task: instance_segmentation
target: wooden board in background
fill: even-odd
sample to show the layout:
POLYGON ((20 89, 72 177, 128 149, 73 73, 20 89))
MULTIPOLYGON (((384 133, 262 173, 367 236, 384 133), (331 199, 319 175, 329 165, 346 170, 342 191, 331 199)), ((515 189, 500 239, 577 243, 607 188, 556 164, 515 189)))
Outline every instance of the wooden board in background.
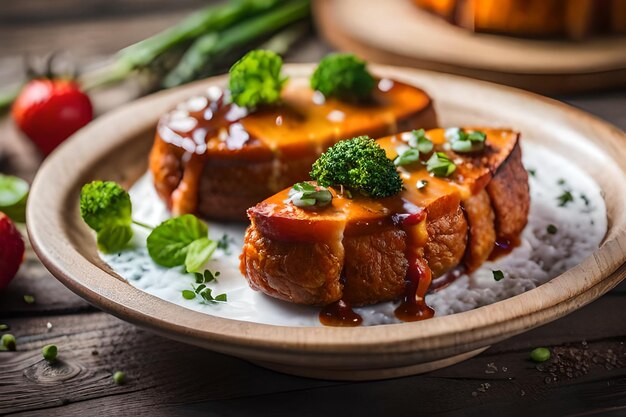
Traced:
POLYGON ((526 39, 486 34, 477 34, 454 26, 418 8, 408 0, 317 0, 312 3, 317 26, 321 34, 337 49, 353 52, 368 60, 380 63, 409 66, 462 75, 509 85, 545 94, 558 94, 626 87, 626 36, 598 38, 583 42, 526 39))

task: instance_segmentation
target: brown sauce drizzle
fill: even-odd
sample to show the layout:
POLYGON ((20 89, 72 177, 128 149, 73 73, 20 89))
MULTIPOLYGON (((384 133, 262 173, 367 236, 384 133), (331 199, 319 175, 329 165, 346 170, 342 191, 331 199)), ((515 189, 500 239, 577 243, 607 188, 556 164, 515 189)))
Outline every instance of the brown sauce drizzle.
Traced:
POLYGON ((352 310, 351 304, 343 300, 339 300, 326 306, 320 311, 319 319, 322 324, 327 326, 344 327, 355 327, 361 325, 362 321, 363 321, 361 316, 352 310))
POLYGON ((409 267, 407 273, 407 287, 403 302, 395 309, 395 316, 399 319, 406 322, 424 320, 434 317, 434 310, 425 303, 425 296, 430 286, 432 279, 432 273, 425 260, 417 256, 411 256, 409 259, 409 267))
POLYGON ((514 248, 520 244, 519 237, 513 238, 504 237, 500 236, 496 240, 494 247, 488 259, 491 261, 495 260, 512 252, 514 248))

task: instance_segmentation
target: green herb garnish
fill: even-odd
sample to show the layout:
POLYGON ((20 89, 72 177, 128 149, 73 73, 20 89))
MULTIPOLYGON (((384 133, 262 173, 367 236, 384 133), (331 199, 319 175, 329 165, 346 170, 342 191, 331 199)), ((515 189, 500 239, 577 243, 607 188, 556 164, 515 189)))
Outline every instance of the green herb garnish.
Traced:
POLYGON ((528 169, 527 171, 531 176, 535 177, 536 175, 536 170, 534 169, 528 169))
POLYGON ((454 135, 450 135, 451 145, 451 149, 458 153, 467 153, 483 151, 486 139, 486 134, 481 131, 475 131, 468 133, 461 129, 458 129, 454 135))
POLYGON ((556 226, 552 224, 549 224, 546 229, 549 234, 556 234, 558 230, 556 226))
POLYGON ((535 362, 540 363, 544 362, 550 359, 551 355, 551 353, 549 349, 543 347, 539 347, 532 350, 530 354, 530 358, 535 362))
POLYGON ((367 196, 375 198, 387 197, 399 193, 402 189, 402 181, 393 162, 387 158, 386 153, 374 140, 366 136, 361 136, 352 139, 341 141, 330 148, 313 164, 310 175, 320 186, 343 186, 367 196))
POLYGON ((9 326, 7 324, 1 323, 0 324, 0 331, 2 331, 9 330, 9 326))
POLYGON ((420 129, 418 130, 413 130, 408 141, 410 147, 396 158, 393 163, 397 166, 406 166, 413 165, 419 162, 420 158, 420 155, 429 153, 433 150, 434 144, 426 137, 424 129, 420 129))
POLYGON ((194 291, 190 290, 183 290, 182 293, 182 295, 185 299, 190 300, 194 299, 196 297, 196 293, 194 291))
POLYGON ((226 255, 230 255, 231 254, 230 249, 230 244, 235 243, 235 239, 225 233, 222 236, 217 242, 217 247, 218 249, 222 249, 226 255))
POLYGON ((566 190, 557 198, 559 202, 559 207, 565 207, 568 203, 573 202, 574 198, 571 192, 566 190))
POLYGON ((167 267, 172 267, 185 265, 190 246, 195 241, 199 239, 206 238, 208 234, 208 227, 196 217, 190 214, 186 214, 181 216, 172 218, 164 221, 151 232, 147 239, 147 249, 152 259, 158 264, 167 267))
POLYGON ((83 186, 80 196, 80 212, 83 219, 97 234, 98 247, 105 253, 112 253, 122 250, 130 240, 133 234, 131 226, 132 221, 131 217, 132 207, 129 194, 120 186, 114 182, 108 181, 95 181, 83 186))
POLYGON ((185 267, 188 272, 198 272, 210 259, 217 247, 217 242, 211 240, 206 237, 200 238, 190 243, 188 247, 187 254, 185 258, 185 267))
POLYGON ((417 149, 420 153, 424 154, 428 154, 432 151, 434 146, 431 140, 426 137, 426 133, 424 129, 420 129, 418 130, 414 130, 411 132, 411 136, 408 141, 410 146, 417 149))
POLYGON ((112 378, 114 382, 118 385, 124 385, 126 381, 125 373, 121 371, 117 371, 113 374, 112 378))
POLYGON ((581 193, 580 196, 580 197, 583 201, 586 207, 590 205, 590 200, 585 194, 581 193))
POLYGON ((31 295, 24 295, 23 298, 24 302, 28 304, 34 304, 35 302, 35 297, 31 295))
POLYGON ((504 273, 500 270, 493 270, 492 272, 494 280, 496 281, 500 281, 500 280, 504 279, 504 273))
POLYGON ((232 101, 240 107, 255 108, 261 105, 269 105, 277 103, 280 99, 281 90, 287 79, 281 72, 283 62, 281 57, 277 54, 271 51, 265 50, 253 50, 248 53, 231 67, 230 72, 229 85, 232 101))
POLYGON ((437 177, 448 177, 456 170, 456 166, 452 160, 443 152, 435 152, 429 159, 427 162, 427 171, 437 177))
POLYGON ((29 186, 27 182, 17 177, 13 176, 0 174, 0 211, 4 213, 14 221, 23 223, 25 220, 25 212, 27 199, 29 190, 29 186))
POLYGON ((326 97, 336 97, 343 100, 361 100, 369 97, 376 83, 375 79, 369 72, 366 67, 366 62, 352 54, 342 53, 335 53, 328 55, 321 60, 311 78, 311 88, 320 92, 326 97))
POLYGON ((55 362, 57 358, 58 350, 57 346, 53 344, 49 344, 51 345, 47 345, 42 348, 42 355, 44 359, 50 363, 55 362))
POLYGON ((319 208, 327 206, 332 202, 332 194, 327 188, 311 184, 307 182, 301 182, 295 184, 289 191, 288 195, 289 197, 286 201, 291 203, 300 208, 319 208))
POLYGON ((419 180, 416 185, 416 188, 421 191, 422 190, 428 185, 428 181, 424 180, 419 180))
POLYGON ((0 340, 2 346, 7 350, 11 351, 15 351, 16 349, 16 339, 14 335, 8 333, 3 335, 2 336, 0 340))
POLYGON ((401 154, 393 161, 396 166, 406 166, 413 165, 419 162, 420 158, 420 151, 416 148, 409 148, 401 154))
POLYGON ((561 180, 560 178, 557 182, 558 185, 565 185, 566 183, 566 181, 565 180, 561 178, 561 180))

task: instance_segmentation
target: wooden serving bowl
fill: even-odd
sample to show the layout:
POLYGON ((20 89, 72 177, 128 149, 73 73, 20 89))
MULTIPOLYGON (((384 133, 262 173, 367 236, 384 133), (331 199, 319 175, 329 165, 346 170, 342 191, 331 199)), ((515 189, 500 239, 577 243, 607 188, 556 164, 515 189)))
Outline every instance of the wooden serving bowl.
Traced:
MULTIPOLYGON (((128 186, 147 170, 147 158, 157 120, 161 114, 195 93, 203 92, 209 84, 225 84, 226 77, 217 77, 153 95, 131 103, 101 117, 80 131, 44 162, 32 186, 27 213, 28 230, 32 245, 44 264, 62 283, 94 305, 120 318, 167 337, 246 359, 272 369, 303 376, 350 380, 381 379, 424 372, 456 363, 479 353, 492 344, 558 318, 592 301, 612 288, 626 276, 626 135, 618 129, 583 112, 551 100, 513 89, 454 76, 394 67, 372 66, 377 75, 391 77, 424 88, 433 98, 443 126, 474 125, 509 126, 522 132, 525 141, 536 141, 566 156, 591 175, 604 191, 608 215, 608 231, 600 248, 580 264, 549 282, 523 294, 470 311, 420 322, 353 328, 275 326, 220 318, 190 310, 155 297, 128 284, 99 258, 93 234, 79 217, 79 192, 82 185, 94 179, 113 180, 128 186)), ((286 65, 286 71, 293 76, 309 76, 314 65, 286 65)))

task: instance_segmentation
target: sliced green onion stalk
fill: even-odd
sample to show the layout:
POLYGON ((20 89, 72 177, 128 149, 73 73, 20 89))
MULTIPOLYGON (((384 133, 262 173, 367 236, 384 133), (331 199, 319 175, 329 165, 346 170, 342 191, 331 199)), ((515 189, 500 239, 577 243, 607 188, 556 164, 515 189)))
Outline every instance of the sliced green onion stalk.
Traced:
POLYGON ((450 141, 452 150, 458 153, 469 153, 481 151, 484 149, 486 137, 485 133, 481 131, 475 131, 468 133, 461 129, 454 130, 450 129, 446 132, 446 136, 450 141))
POLYGON ((427 170, 432 174, 437 177, 448 177, 456 170, 456 166, 452 160, 443 152, 435 152, 429 159, 427 162, 427 170))
POLYGON ((420 153, 425 154, 430 153, 433 149, 433 145, 432 141, 427 138, 424 129, 420 129, 418 130, 414 130, 411 132, 412 134, 409 140, 409 145, 412 147, 417 149, 420 153))
POLYGON ((286 201, 291 203, 298 207, 308 209, 322 208, 329 205, 332 200, 332 194, 327 188, 314 185, 306 182, 302 182, 294 185, 288 193, 289 197, 286 201))

